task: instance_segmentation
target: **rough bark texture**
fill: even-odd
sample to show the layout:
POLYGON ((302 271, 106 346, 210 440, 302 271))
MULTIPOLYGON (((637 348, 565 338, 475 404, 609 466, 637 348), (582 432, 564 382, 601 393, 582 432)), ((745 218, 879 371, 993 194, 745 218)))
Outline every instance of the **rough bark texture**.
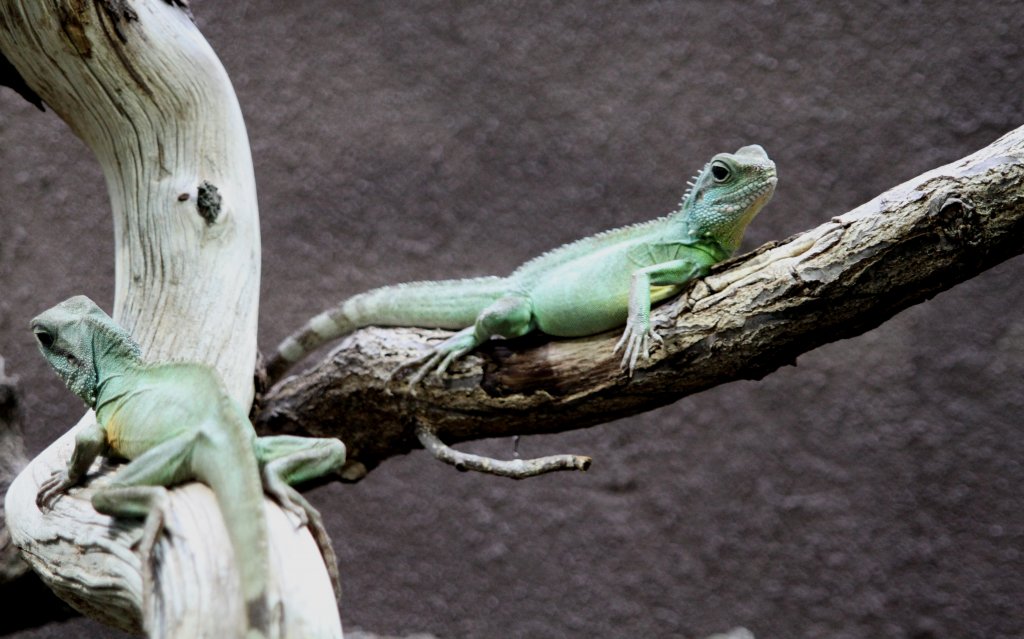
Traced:
MULTIPOLYGON (((969 154, 1024 122, 1024 13, 1017 2, 838 3, 720 3, 572 0, 550 3, 362 3, 331 0, 218 2, 195 0, 197 22, 230 73, 246 116, 259 181, 263 255, 260 339, 265 352, 317 311, 348 296, 388 283, 508 272, 523 260, 583 235, 668 212, 688 178, 709 155, 756 141, 777 160, 781 180, 774 200, 748 231, 746 250, 817 226, 913 176, 969 154)), ((345 573, 344 622, 388 636, 427 632, 439 637, 704 637, 742 624, 759 637, 1019 639, 1024 633, 1024 574, 1016 570, 1024 544, 1024 511, 1020 507, 1024 452, 1024 258, 1017 257, 914 307, 859 337, 824 345, 760 380, 727 383, 654 411, 588 429, 522 439, 521 456, 573 451, 595 456, 592 470, 517 481, 455 471, 421 451, 389 459, 358 485, 326 485, 310 495, 329 525, 345 573)), ((22 381, 28 451, 36 453, 60 435, 79 406, 40 358, 25 327, 37 312, 75 293, 113 300, 114 259, 109 208, 96 161, 51 110, 41 113, 13 91, 0 89, 0 348, 22 381)), ((126 637, 120 632, 84 618, 17 633, 18 639, 126 637)), ((457 444, 459 450, 509 459, 513 442, 496 439, 457 444)))
MULTIPOLYGON (((657 407, 735 379, 758 379, 823 344, 869 331, 895 314, 1024 251, 1024 130, 1022 126, 966 158, 923 174, 814 229, 731 260, 677 298, 659 307, 652 316, 666 342, 630 380, 619 368, 619 358, 612 351, 619 332, 570 341, 541 340, 492 341, 458 365, 443 382, 429 381, 412 394, 399 377, 387 382, 395 367, 422 353, 428 341, 443 335, 440 331, 367 329, 347 337, 341 347, 310 371, 287 379, 269 391, 257 423, 266 431, 338 436, 349 445, 350 461, 371 469, 383 459, 416 448, 415 427, 426 426, 447 442, 502 436, 548 433, 584 427, 657 407)), ((351 468, 350 479, 360 479, 360 468, 351 468)))
MULTIPOLYGON (((260 271, 259 224, 251 156, 241 111, 225 70, 186 12, 162 0, 71 0, 45 3, 5 0, 0 3, 0 49, 19 74, 95 153, 105 175, 113 212, 116 250, 113 317, 130 331, 150 361, 177 359, 203 362, 217 369, 234 400, 247 407, 252 400, 260 271)), ((141 523, 113 520, 92 509, 89 485, 72 490, 44 513, 34 503, 39 484, 69 460, 76 432, 95 417, 90 412, 71 430, 37 456, 14 481, 5 501, 11 535, 33 568, 56 593, 80 611, 128 632, 143 629, 152 637, 236 636, 245 623, 235 561, 212 491, 194 482, 171 490, 164 534, 154 552, 154 568, 148 569, 133 550, 141 523), (151 596, 143 599, 143 578, 152 574, 151 596)), ((323 561, 309 532, 268 502, 272 576, 267 601, 284 637, 341 637, 339 614, 323 561)), ((93 484, 117 469, 98 459, 86 484, 93 484)))

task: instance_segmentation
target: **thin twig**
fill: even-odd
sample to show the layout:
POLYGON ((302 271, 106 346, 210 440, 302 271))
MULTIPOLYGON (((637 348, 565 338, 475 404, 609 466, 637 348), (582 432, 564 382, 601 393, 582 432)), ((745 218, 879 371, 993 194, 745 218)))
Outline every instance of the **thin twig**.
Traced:
POLYGON ((474 471, 517 479, 523 479, 551 472, 570 470, 588 471, 592 461, 591 457, 565 454, 531 459, 500 460, 458 451, 446 445, 427 427, 420 426, 416 430, 416 435, 423 447, 439 460, 454 466, 461 471, 474 471))

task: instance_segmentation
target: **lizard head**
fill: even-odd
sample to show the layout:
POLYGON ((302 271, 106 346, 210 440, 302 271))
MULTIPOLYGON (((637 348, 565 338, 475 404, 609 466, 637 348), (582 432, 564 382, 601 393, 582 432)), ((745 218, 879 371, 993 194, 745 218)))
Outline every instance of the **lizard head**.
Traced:
POLYGON ((141 358, 140 349, 123 328, 118 325, 90 299, 84 296, 75 296, 44 312, 32 320, 30 324, 41 352, 70 390, 91 407, 95 405, 101 364, 108 361, 135 361, 141 358))
POLYGON ((680 212, 689 225, 691 233, 701 238, 715 240, 729 255, 738 248, 746 227, 773 195, 777 180, 775 164, 760 145, 750 145, 741 148, 734 153, 722 153, 715 155, 696 177, 683 199, 680 212))

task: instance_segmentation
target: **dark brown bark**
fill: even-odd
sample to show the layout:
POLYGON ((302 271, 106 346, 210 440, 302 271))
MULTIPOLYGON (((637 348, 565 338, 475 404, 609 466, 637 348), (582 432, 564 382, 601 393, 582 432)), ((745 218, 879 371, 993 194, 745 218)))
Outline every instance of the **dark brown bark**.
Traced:
POLYGON ((1016 129, 967 158, 923 174, 808 232, 763 247, 719 266, 712 274, 655 311, 652 318, 666 342, 629 380, 612 351, 618 331, 576 340, 549 340, 541 336, 489 343, 455 366, 441 383, 429 378, 413 395, 400 375, 388 382, 390 372, 447 333, 421 329, 365 329, 348 336, 337 351, 309 371, 283 381, 267 393, 256 425, 265 432, 337 436, 349 446, 353 480, 385 458, 419 448, 414 429, 424 425, 448 443, 481 438, 555 432, 581 428, 649 410, 731 380, 760 378, 822 344, 867 332, 902 310, 970 278, 1024 250, 1024 128, 1016 129))
POLYGON ((7 376, 4 369, 4 360, 0 356, 0 600, 4 601, 6 610, 18 611, 17 614, 0 615, 0 635, 7 635, 25 629, 77 616, 76 612, 54 595, 29 568, 21 558, 8 533, 5 520, 4 495, 16 475, 28 463, 24 452, 22 417, 16 378, 7 376))
POLYGON ((0 86, 7 86, 15 91, 41 111, 45 111, 41 97, 31 89, 8 59, 0 51, 0 86))
POLYGON ((0 584, 10 582, 26 572, 29 568, 20 557, 17 549, 12 542, 6 526, 4 502, 3 497, 14 478, 27 463, 24 450, 22 426, 16 379, 5 375, 4 359, 0 356, 0 584))

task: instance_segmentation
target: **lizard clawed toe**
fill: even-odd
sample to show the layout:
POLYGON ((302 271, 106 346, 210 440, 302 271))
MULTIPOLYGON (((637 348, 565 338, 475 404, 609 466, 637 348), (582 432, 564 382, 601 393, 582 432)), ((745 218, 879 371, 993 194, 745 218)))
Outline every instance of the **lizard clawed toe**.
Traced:
POLYGON ((68 489, 75 483, 70 477, 66 469, 60 469, 52 472, 52 474, 45 480, 41 484, 36 497, 36 504, 39 509, 50 509, 58 499, 66 493, 68 489))
POLYGON ((156 524, 153 524, 154 519, 147 517, 146 521, 138 537, 132 544, 132 549, 139 553, 144 561, 150 557, 158 539, 160 534, 163 530, 163 526, 162 517, 155 517, 156 524))
POLYGON ((649 358, 651 349, 654 344, 663 345, 665 340, 649 326, 641 331, 636 329, 635 323, 630 322, 612 352, 624 351, 620 363, 620 368, 627 372, 628 377, 632 377, 637 363, 641 359, 645 360, 649 358))
POLYGON ((274 474, 265 469, 263 473, 263 486, 265 493, 273 499, 283 510, 295 516, 298 521, 296 528, 300 528, 309 524, 308 512, 313 507, 294 489, 274 474))

